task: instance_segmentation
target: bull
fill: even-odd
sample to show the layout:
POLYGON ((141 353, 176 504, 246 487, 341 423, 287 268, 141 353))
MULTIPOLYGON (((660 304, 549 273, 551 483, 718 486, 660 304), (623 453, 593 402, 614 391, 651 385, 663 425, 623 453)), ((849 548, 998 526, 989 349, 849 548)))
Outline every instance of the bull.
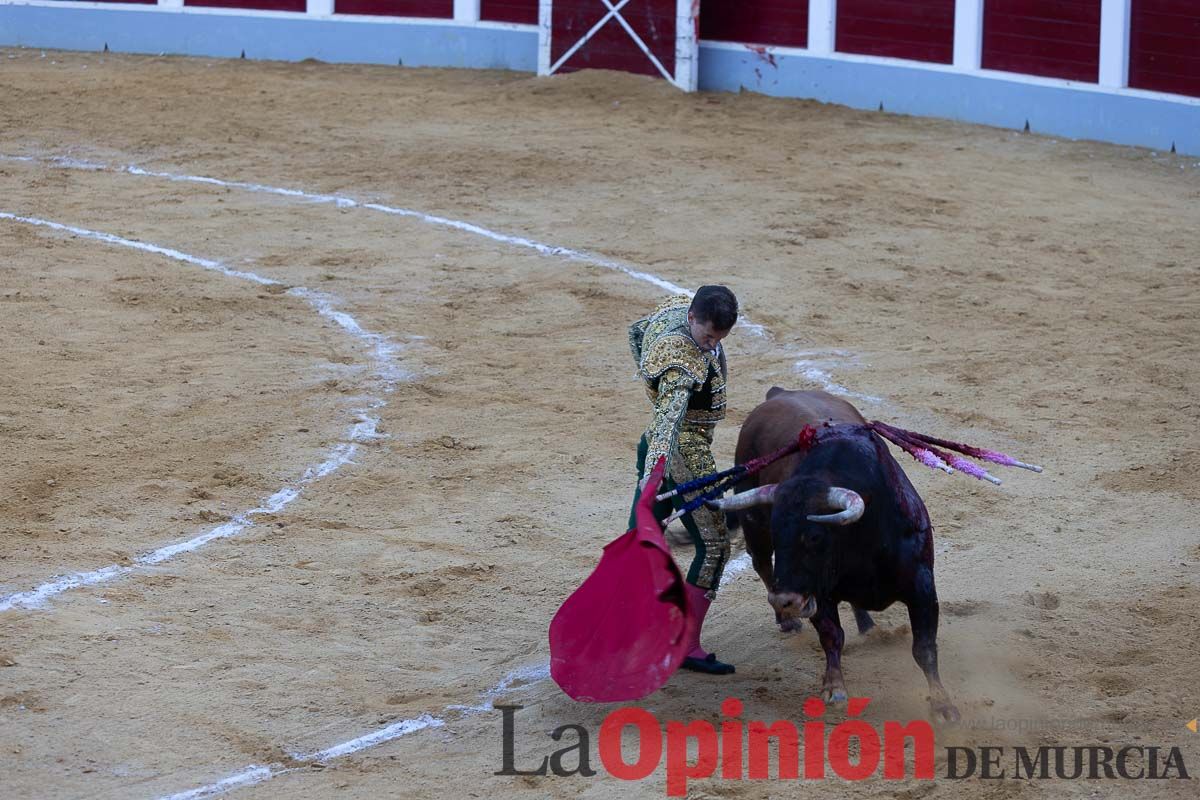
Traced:
POLYGON ((741 427, 736 450, 736 463, 744 463, 796 441, 806 424, 820 429, 815 446, 782 459, 739 483, 737 495, 713 502, 743 527, 747 549, 783 630, 797 629, 806 617, 816 630, 827 660, 821 691, 826 702, 843 702, 848 698, 840 663, 844 636, 837 604, 847 602, 853 606, 860 633, 873 626, 869 612, 883 610, 898 601, 907 605, 913 638, 912 653, 928 682, 933 717, 955 722, 960 715, 938 677, 937 635, 939 607, 935 585, 932 529, 925 505, 884 442, 850 403, 821 391, 788 391, 774 386, 741 427))

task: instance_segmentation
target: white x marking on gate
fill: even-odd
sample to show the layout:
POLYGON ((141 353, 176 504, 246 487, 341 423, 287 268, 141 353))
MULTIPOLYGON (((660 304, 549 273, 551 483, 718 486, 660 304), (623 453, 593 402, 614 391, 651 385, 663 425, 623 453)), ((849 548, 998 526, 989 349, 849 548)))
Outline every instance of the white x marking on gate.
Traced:
POLYGON ((665 79, 674 83, 674 78, 654 55, 642 39, 632 28, 619 12, 632 0, 622 0, 614 6, 611 0, 600 0, 609 11, 549 69, 549 73, 553 74, 606 24, 614 17, 643 53, 649 58, 665 79))

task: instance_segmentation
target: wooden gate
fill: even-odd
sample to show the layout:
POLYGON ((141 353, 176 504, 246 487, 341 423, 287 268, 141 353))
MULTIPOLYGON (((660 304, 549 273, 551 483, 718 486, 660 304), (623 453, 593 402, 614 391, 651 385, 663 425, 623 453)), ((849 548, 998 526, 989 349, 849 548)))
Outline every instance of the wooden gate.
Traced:
POLYGON ((539 75, 546 75, 588 68, 610 69, 663 77, 685 91, 695 91, 697 82, 699 0, 539 0, 539 75))

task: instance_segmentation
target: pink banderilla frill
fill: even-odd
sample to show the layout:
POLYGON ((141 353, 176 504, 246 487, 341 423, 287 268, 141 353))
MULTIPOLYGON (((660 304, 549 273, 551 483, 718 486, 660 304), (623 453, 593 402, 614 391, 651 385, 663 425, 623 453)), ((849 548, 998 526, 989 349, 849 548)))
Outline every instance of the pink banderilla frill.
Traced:
POLYGON ((1042 467, 1025 463, 1000 452, 971 446, 897 428, 879 421, 872 421, 869 426, 882 437, 896 445, 925 465, 951 472, 956 469, 974 477, 1000 486, 1001 481, 979 466, 948 450, 993 463, 1027 469, 1036 472, 1042 472, 1042 467))
POLYGON ((1043 467, 1020 461, 1006 454, 993 450, 973 447, 968 445, 942 440, 922 434, 916 434, 920 439, 928 443, 955 450, 971 457, 1005 466, 1021 468, 1038 473, 1043 471, 1043 467))

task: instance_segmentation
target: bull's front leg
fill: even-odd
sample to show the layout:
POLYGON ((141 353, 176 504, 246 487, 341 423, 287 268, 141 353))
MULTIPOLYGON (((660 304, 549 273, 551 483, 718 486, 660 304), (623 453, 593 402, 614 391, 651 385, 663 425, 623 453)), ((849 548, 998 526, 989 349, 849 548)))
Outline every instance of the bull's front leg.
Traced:
POLYGON ((837 602, 821 601, 816 612, 810 620, 816 630, 826 657, 826 668, 822 684, 822 698, 826 703, 837 704, 846 702, 848 697, 840 664, 841 655, 845 636, 840 621, 837 602))
POLYGON ((958 722, 960 714, 940 680, 938 665, 937 634, 939 617, 939 606, 931 568, 922 566, 918 571, 915 596, 907 603, 913 637, 912 654, 925 675, 929 686, 931 711, 934 718, 949 722, 958 722))
POLYGON ((753 567, 767 589, 771 592, 773 579, 773 544, 771 536, 769 516, 764 515, 758 508, 741 511, 738 520, 742 526, 747 551, 750 555, 753 567))
MULTIPOLYGON (((751 509, 739 512, 747 550, 751 558, 753 567, 770 595, 773 590, 773 545, 770 528, 770 516, 759 509, 751 509)), ((785 618, 775 610, 775 621, 782 632, 794 632, 803 630, 803 618, 785 618)))

